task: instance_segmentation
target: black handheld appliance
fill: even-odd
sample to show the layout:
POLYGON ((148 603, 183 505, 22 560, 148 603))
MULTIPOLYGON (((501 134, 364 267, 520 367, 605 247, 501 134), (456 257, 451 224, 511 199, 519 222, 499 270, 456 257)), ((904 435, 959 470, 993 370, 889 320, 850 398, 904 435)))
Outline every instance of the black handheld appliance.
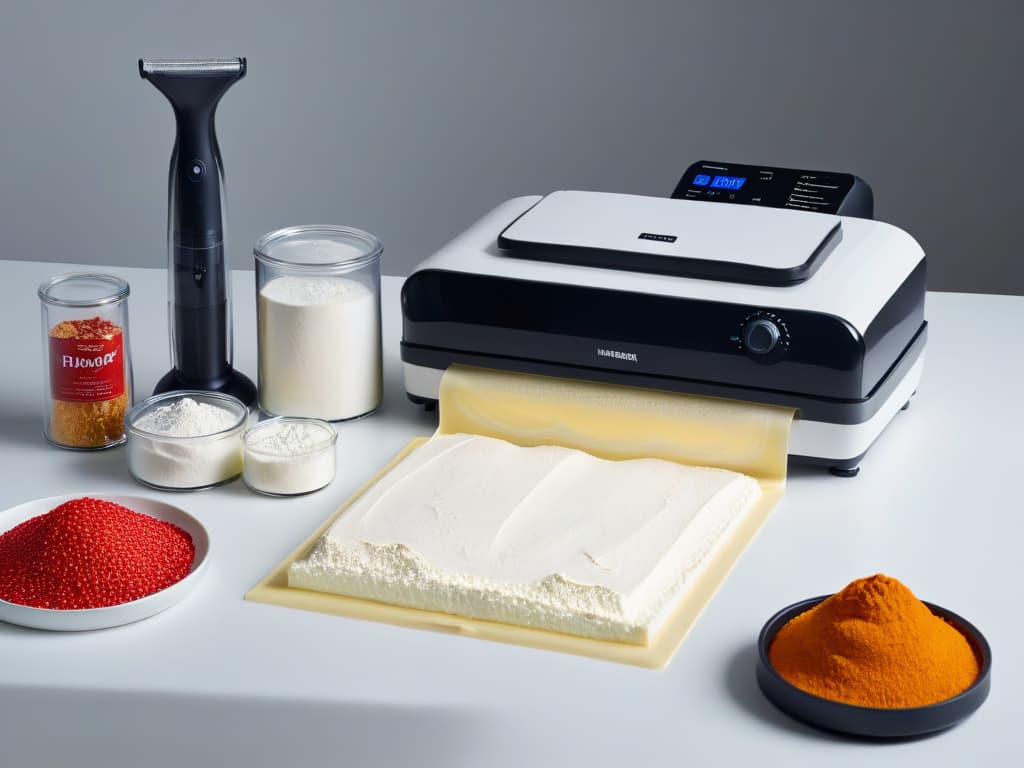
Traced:
POLYGON ((140 77, 151 82, 170 102, 176 119, 176 137, 170 161, 168 204, 169 316, 173 369, 158 382, 155 393, 185 389, 213 390, 232 394, 251 407, 256 402, 256 387, 250 379, 232 368, 232 340, 229 274, 225 261, 225 221, 224 174, 215 129, 215 110, 224 93, 247 72, 244 57, 184 60, 139 60, 140 77))

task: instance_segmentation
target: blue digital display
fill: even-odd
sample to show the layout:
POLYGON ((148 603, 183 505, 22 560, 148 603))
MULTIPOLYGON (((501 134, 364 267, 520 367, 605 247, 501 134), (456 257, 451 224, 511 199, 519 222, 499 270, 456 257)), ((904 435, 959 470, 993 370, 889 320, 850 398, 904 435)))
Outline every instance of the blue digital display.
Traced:
POLYGON ((711 176, 704 174, 699 174, 695 176, 693 182, 693 186, 704 186, 708 185, 711 180, 711 176))
POLYGON ((710 184, 710 188, 733 190, 739 190, 745 183, 747 177, 737 177, 720 175, 716 175, 710 184))

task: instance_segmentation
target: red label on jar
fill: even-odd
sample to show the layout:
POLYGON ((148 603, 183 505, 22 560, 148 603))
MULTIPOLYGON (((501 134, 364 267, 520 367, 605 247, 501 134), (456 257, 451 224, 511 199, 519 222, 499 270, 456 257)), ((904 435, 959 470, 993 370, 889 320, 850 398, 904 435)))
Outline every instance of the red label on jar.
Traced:
POLYGON ((124 394, 125 386, 122 334, 118 334, 114 339, 50 338, 50 369, 51 395, 53 399, 74 402, 89 402, 109 400, 124 394))

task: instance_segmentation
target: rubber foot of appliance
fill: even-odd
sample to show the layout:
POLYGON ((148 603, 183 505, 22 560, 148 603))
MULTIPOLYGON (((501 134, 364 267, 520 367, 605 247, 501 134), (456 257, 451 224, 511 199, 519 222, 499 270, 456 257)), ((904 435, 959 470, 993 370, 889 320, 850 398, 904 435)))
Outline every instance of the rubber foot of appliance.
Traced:
POLYGON ((859 474, 860 469, 859 467, 847 468, 842 468, 833 466, 829 466, 829 472, 836 477, 850 478, 855 477, 859 474))
POLYGON ((430 399, 409 393, 406 394, 410 402, 417 406, 422 406, 425 412, 433 412, 437 410, 438 403, 438 399, 430 399))

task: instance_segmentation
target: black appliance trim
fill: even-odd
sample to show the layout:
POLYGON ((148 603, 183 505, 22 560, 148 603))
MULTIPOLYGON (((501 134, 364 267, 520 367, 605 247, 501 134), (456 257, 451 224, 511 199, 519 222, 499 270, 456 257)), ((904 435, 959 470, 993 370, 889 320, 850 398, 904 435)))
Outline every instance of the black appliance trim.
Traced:
POLYGON ((927 273, 927 259, 922 259, 893 294, 864 331, 863 342, 866 351, 862 375, 865 382, 876 381, 884 375, 890 360, 894 359, 924 320, 927 273))
POLYGON ((705 396, 757 402, 772 405, 795 408, 801 419, 843 425, 863 424, 880 409, 923 352, 927 336, 927 322, 924 322, 902 353, 868 396, 861 399, 843 400, 710 382, 572 365, 549 363, 533 360, 459 351, 401 343, 401 358, 403 362, 440 370, 456 364, 565 378, 572 378, 705 396))
POLYGON ((471 354, 483 349, 499 358, 533 359, 544 356, 552 364, 604 368, 604 362, 582 352, 581 342, 603 348, 628 350, 647 356, 643 368, 625 363, 624 371, 657 377, 689 378, 692 370, 702 371, 701 379, 736 386, 803 394, 837 400, 852 400, 867 397, 924 322, 925 274, 923 259, 879 312, 884 322, 871 322, 872 332, 866 339, 844 319, 828 313, 647 294, 581 285, 561 284, 441 269, 423 269, 408 277, 402 288, 403 340, 421 348, 458 349, 471 354), (799 338, 799 346, 787 347, 769 360, 745 350, 740 329, 759 313, 782 316, 787 341, 791 332, 799 338), (693 337, 684 342, 677 338, 675 328, 693 328, 693 337))

